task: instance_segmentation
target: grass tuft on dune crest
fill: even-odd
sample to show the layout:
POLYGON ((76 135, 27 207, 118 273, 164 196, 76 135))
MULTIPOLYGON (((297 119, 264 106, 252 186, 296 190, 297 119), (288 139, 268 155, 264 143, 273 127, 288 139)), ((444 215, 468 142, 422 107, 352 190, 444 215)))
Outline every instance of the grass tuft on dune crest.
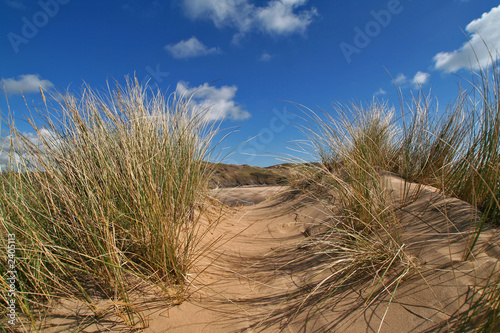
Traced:
MULTIPOLYGON (((209 228, 199 221, 207 205, 210 164, 203 162, 209 158, 211 141, 217 129, 207 119, 207 110, 191 110, 188 96, 171 95, 168 99, 161 93, 140 85, 136 80, 128 80, 125 87, 117 86, 115 90, 102 94, 84 85, 80 98, 68 94, 59 97, 56 107, 47 106, 39 112, 45 121, 41 128, 32 117, 29 121, 37 135, 35 139, 19 132, 11 121, 11 170, 0 175, 0 231, 2 245, 7 244, 7 234, 15 234, 17 282, 16 304, 33 328, 42 309, 55 299, 64 298, 74 299, 89 307, 98 318, 103 312, 95 306, 95 296, 113 301, 113 311, 130 326, 145 324, 138 308, 131 303, 130 294, 132 287, 142 281, 159 288, 175 302, 182 302, 188 284, 188 274, 193 264, 203 253, 200 241, 209 228)), ((6 257, 2 256, 0 264, 1 316, 5 318, 8 287, 6 257)))
MULTIPOLYGON (((401 101, 401 121, 394 120, 394 110, 385 103, 374 100, 370 105, 334 105, 334 112, 318 114, 302 105, 297 106, 305 115, 306 124, 301 128, 307 138, 304 152, 313 152, 312 157, 320 163, 299 164, 297 174, 291 182, 292 187, 308 194, 323 204, 331 218, 327 223, 320 223, 323 232, 306 240, 308 248, 313 251, 306 256, 328 255, 332 260, 322 262, 320 269, 321 282, 316 284, 306 299, 313 299, 317 308, 313 313, 321 312, 328 302, 337 302, 341 290, 366 280, 367 276, 373 279, 372 290, 365 305, 384 295, 389 296, 389 305, 400 283, 413 274, 420 275, 418 260, 408 253, 402 235, 398 211, 418 198, 423 185, 432 185, 443 194, 461 199, 478 209, 481 218, 470 223, 471 232, 464 240, 463 260, 469 259, 486 224, 499 226, 500 202, 500 75, 495 64, 490 72, 480 69, 473 77, 470 91, 460 90, 457 100, 443 111, 434 108, 428 96, 415 97, 408 105, 401 101), (402 197, 396 201, 390 194, 387 178, 391 173, 402 177, 402 197)), ((461 325, 467 325, 481 319, 484 315, 496 317, 486 327, 497 327, 499 321, 497 313, 498 288, 497 284, 481 288, 481 297, 476 297, 470 305, 484 310, 467 312, 467 320, 462 318, 461 325)))

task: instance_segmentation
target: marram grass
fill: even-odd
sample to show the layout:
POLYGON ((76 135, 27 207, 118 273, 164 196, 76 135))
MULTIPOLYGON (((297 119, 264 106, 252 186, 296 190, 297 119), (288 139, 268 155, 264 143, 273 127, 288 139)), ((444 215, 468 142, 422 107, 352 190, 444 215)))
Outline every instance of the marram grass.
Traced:
MULTIPOLYGON (((203 162, 209 158, 211 141, 216 129, 207 119, 207 110, 192 110, 188 96, 171 95, 168 99, 162 94, 141 86, 135 81, 128 81, 125 87, 117 86, 115 91, 103 95, 85 86, 80 98, 68 94, 61 97, 55 108, 46 107, 42 112, 45 118, 44 128, 30 121, 37 134, 36 139, 22 135, 11 122, 11 171, 0 175, 0 230, 2 249, 6 243, 8 234, 14 234, 16 239, 17 299, 18 317, 22 314, 33 328, 38 319, 37 314, 55 298, 72 298, 95 310, 93 295, 97 294, 114 302, 117 313, 131 326, 144 324, 139 310, 130 303, 131 282, 146 281, 163 290, 167 298, 182 302, 187 285, 187 275, 196 259, 204 252, 199 243, 208 228, 199 222, 207 204, 210 164, 203 162)), ((5 319, 7 302, 6 257, 0 256, 0 293, 2 297, 0 315, 5 319)))
MULTIPOLYGON (((418 264, 406 251, 407 244, 403 244, 397 210, 418 197, 420 187, 410 186, 412 182, 434 186, 444 194, 459 198, 478 208, 483 217, 470 229, 475 230, 467 240, 463 260, 468 259, 486 223, 498 226, 500 213, 500 78, 498 69, 494 64, 490 72, 481 70, 473 75, 470 91, 460 90, 458 98, 444 110, 434 109, 429 97, 416 97, 407 106, 403 101, 400 121, 394 120, 394 110, 385 103, 376 101, 368 105, 334 105, 334 113, 317 114, 305 107, 306 124, 301 128, 307 138, 304 152, 313 152, 311 156, 319 162, 315 164, 300 165, 292 186, 309 194, 323 204, 331 218, 329 223, 320 223, 324 232, 307 240, 307 246, 312 252, 302 256, 316 256, 320 253, 331 257, 331 261, 323 261, 318 268, 321 274, 333 272, 317 284, 307 288, 312 289, 294 316, 309 306, 311 315, 319 313, 339 300, 342 295, 340 291, 368 277, 373 279, 373 290, 364 305, 370 304, 385 293, 393 298, 399 286, 409 275, 418 274, 418 264), (397 203, 390 197, 384 178, 389 171, 403 178, 403 200, 397 203), (380 288, 387 273, 392 279, 389 287, 380 288)), ((481 289, 471 301, 471 310, 463 314, 459 323, 455 323, 455 330, 469 329, 479 322, 484 322, 484 331, 497 331, 500 320, 498 313, 498 282, 481 289)))

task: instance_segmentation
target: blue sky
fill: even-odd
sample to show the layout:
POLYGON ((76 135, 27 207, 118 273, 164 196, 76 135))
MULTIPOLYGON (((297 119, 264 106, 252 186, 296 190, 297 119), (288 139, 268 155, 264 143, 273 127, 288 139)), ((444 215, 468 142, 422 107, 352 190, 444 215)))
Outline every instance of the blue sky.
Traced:
MULTIPOLYGON (((225 146, 233 148, 233 154, 224 162, 265 166, 278 163, 274 155, 290 153, 286 148, 290 140, 302 138, 292 125, 298 120, 288 113, 295 112, 294 106, 286 101, 300 103, 314 110, 332 110, 331 102, 370 102, 374 97, 388 100, 390 106, 399 104, 391 76, 398 82, 406 98, 417 92, 420 85, 427 93, 430 88, 443 106, 451 102, 456 95, 460 75, 467 77, 470 64, 476 64, 467 39, 471 41, 483 66, 488 66, 488 59, 481 36, 492 50, 500 48, 500 5, 498 1, 480 0, 370 0, 158 0, 154 1, 0 0, 0 78, 5 86, 15 117, 21 119, 26 111, 20 89, 30 105, 40 105, 39 86, 48 91, 69 89, 77 92, 83 81, 98 89, 105 89, 107 79, 125 83, 125 75, 135 76, 141 81, 156 85, 163 91, 194 93, 195 102, 202 106, 212 106, 211 119, 223 119, 222 128, 238 128, 225 142, 225 146)), ((0 98, 0 106, 4 118, 7 113, 5 98, 0 98)), ((16 124, 24 132, 31 130, 21 120, 16 124)))

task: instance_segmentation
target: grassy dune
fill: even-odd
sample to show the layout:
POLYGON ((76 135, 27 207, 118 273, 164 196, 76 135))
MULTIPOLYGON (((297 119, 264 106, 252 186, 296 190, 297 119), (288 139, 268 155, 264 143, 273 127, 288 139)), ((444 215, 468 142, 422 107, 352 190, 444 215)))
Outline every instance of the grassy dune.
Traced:
MULTIPOLYGON (((301 105, 308 123, 302 128, 312 147, 304 151, 315 151, 313 156, 322 162, 318 165, 301 166, 301 171, 292 183, 293 187, 308 194, 324 205, 332 217, 332 221, 320 225, 326 232, 307 240, 307 245, 316 250, 304 257, 326 253, 333 259, 321 267, 320 272, 333 272, 313 287, 314 292, 306 297, 318 299, 317 305, 340 301, 334 297, 336 291, 351 286, 369 275, 375 283, 365 305, 387 294, 390 304, 400 284, 415 274, 425 280, 417 262, 408 249, 412 245, 404 241, 401 219, 403 209, 419 198, 426 184, 432 186, 444 197, 451 196, 467 202, 478 210, 479 218, 469 220, 467 227, 473 232, 462 232, 463 242, 462 261, 473 260, 475 248, 484 228, 497 228, 500 223, 500 79, 498 68, 494 67, 490 72, 481 71, 475 76, 470 91, 461 90, 455 102, 444 110, 433 109, 430 98, 423 96, 402 105, 401 119, 396 119, 395 111, 386 104, 375 101, 370 105, 335 105, 335 114, 317 114, 301 105), (387 182, 391 172, 403 180, 400 197, 396 200, 390 195, 391 189, 387 182)), ((447 330, 461 332, 466 331, 493 332, 500 328, 498 276, 492 275, 487 286, 480 287, 470 299, 470 308, 459 314, 447 330)), ((419 211, 412 211, 414 215, 424 214, 428 208, 424 207, 419 211)), ((448 219, 448 213, 444 210, 442 214, 448 219)))
MULTIPOLYGON (((218 129, 204 117, 205 112, 192 113, 187 96, 163 96, 131 82, 104 96, 86 87, 81 97, 63 96, 57 108, 45 107, 45 127, 33 126, 38 135, 35 141, 18 132, 12 122, 12 170, 1 175, 0 204, 1 240, 3 249, 9 242, 9 235, 15 235, 17 280, 16 303, 26 328, 37 329, 45 310, 55 300, 67 298, 77 300, 92 310, 97 320, 105 315, 95 304, 96 296, 111 300, 114 312, 130 327, 145 327, 146 323, 141 311, 130 298, 131 291, 141 283, 153 285, 162 291, 171 304, 184 302, 189 284, 189 275, 196 261, 215 248, 208 233, 221 215, 214 211, 208 188, 224 184, 287 182, 294 191, 304 193, 322 206, 329 218, 317 223, 319 232, 310 234, 291 251, 300 250, 292 262, 284 263, 283 267, 296 265, 300 261, 313 263, 316 256, 328 257, 311 269, 310 279, 290 295, 307 290, 302 301, 288 314, 287 323, 304 311, 310 313, 302 328, 306 328, 309 320, 339 300, 340 291, 366 281, 372 282, 364 307, 386 298, 389 307, 401 285, 416 278, 427 283, 424 272, 404 233, 405 208, 420 200, 425 188, 431 186, 442 198, 453 197, 467 203, 478 212, 478 219, 471 219, 463 240, 462 262, 471 261, 483 231, 498 227, 500 212, 500 77, 497 67, 490 72, 480 71, 469 91, 461 91, 456 101, 444 110, 433 109, 431 101, 425 96, 401 103, 401 118, 384 102, 375 102, 369 105, 335 105, 335 114, 319 114, 302 107, 307 122, 301 128, 309 140, 307 149, 319 163, 298 163, 288 171, 208 164, 212 138, 218 129), (389 183, 396 175, 402 184, 396 197, 389 183)), ((448 331, 496 331, 499 326, 499 285, 497 276, 492 273, 489 284, 477 287, 469 299, 470 305, 446 322, 448 331)), ((1 317, 6 318, 9 287, 7 257, 0 258, 1 317)))
POLYGON ((288 180, 290 165, 278 165, 264 168, 246 165, 229 165, 220 163, 214 166, 214 171, 212 174, 210 181, 212 187, 233 187, 245 185, 287 185, 288 180))
MULTIPOLYGON (((153 284, 175 302, 183 302, 186 277, 191 266, 204 250, 198 247, 200 240, 209 229, 200 227, 199 221, 207 206, 208 180, 212 169, 203 161, 209 158, 211 139, 216 129, 205 120, 203 109, 194 117, 185 96, 171 96, 167 99, 161 94, 142 87, 136 82, 128 82, 127 87, 118 87, 105 97, 85 86, 81 97, 64 96, 56 109, 45 109, 45 127, 38 127, 32 122, 39 140, 31 140, 12 127, 12 143, 18 159, 16 171, 2 174, 0 196, 0 224, 3 248, 9 234, 15 234, 17 281, 17 314, 23 313, 28 320, 23 324, 34 328, 46 305, 55 299, 67 297, 76 299, 95 311, 96 318, 102 315, 94 304, 94 295, 100 295, 113 301, 116 313, 131 326, 144 324, 140 313, 129 300, 130 289, 141 281, 153 284), (53 112, 57 117, 48 117, 53 112)), ((2 255, 0 268, 2 301, 1 316, 5 319, 8 286, 6 257, 2 255)))

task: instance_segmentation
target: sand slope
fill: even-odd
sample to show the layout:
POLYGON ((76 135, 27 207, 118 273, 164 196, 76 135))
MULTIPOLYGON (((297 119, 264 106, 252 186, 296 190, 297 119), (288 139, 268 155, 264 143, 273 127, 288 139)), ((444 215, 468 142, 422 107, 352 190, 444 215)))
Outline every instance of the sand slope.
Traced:
MULTIPOLYGON (((483 233, 473 253, 468 260, 462 261, 472 223, 477 217, 477 212, 469 205, 457 199, 443 197, 430 187, 422 188, 418 197, 404 197, 401 179, 394 177, 387 178, 395 200, 406 200, 404 208, 399 211, 405 251, 409 254, 415 268, 399 285, 394 294, 393 272, 388 272, 381 285, 374 285, 373 279, 360 280, 359 284, 330 292, 331 296, 316 313, 317 300, 310 293, 314 288, 328 290, 320 283, 325 274, 313 275, 323 260, 333 259, 323 256, 306 256, 308 250, 299 245, 316 232, 315 225, 330 218, 321 205, 301 195, 292 195, 287 188, 278 186, 218 189, 218 197, 234 206, 212 234, 213 239, 219 239, 217 247, 208 257, 201 260, 189 278, 192 285, 189 298, 180 305, 172 305, 162 299, 160 293, 139 291, 137 296, 148 326, 143 332, 297 332, 301 331, 316 332, 402 332, 447 331, 448 323, 453 321, 459 313, 467 308, 466 300, 474 286, 487 284, 487 279, 494 271, 500 257, 499 237, 492 228, 483 233), (365 301, 375 288, 379 291, 385 288, 390 291, 369 304, 365 301)), ((109 319, 108 324, 90 325, 83 331, 125 330, 109 319)), ((59 322, 52 322, 50 331, 58 331, 71 326, 71 319, 67 317, 63 320, 59 309, 59 322)))
MULTIPOLYGON (((313 299, 308 298, 308 290, 297 291, 299 287, 309 283, 313 286, 321 281, 321 275, 309 281, 321 258, 313 257, 292 264, 294 253, 301 257, 301 252, 283 252, 281 250, 294 248, 308 236, 316 223, 329 218, 321 206, 301 196, 286 201, 287 195, 275 196, 263 202, 265 198, 287 190, 283 187, 244 187, 224 190, 219 195, 230 203, 244 205, 219 226, 218 233, 224 234, 224 240, 219 247, 212 266, 201 276, 190 300, 169 310, 166 317, 152 316, 148 332, 208 332, 275 331, 294 332, 300 331, 375 332, 398 332, 447 331, 447 322, 466 308, 466 297, 474 285, 484 285, 498 261, 500 250, 497 237, 492 230, 484 232, 470 260, 461 261, 471 223, 477 216, 471 206, 457 199, 445 198, 429 187, 423 188, 417 199, 407 198, 408 203, 400 213, 406 251, 413 257, 417 266, 415 272, 399 285, 393 298, 387 294, 369 306, 364 301, 374 288, 371 280, 333 294, 329 304, 325 304, 320 313, 309 318, 316 308, 313 299)), ((396 201, 402 199, 402 182, 393 176, 389 181, 396 201)), ((390 286, 390 275, 386 280, 390 286)))

